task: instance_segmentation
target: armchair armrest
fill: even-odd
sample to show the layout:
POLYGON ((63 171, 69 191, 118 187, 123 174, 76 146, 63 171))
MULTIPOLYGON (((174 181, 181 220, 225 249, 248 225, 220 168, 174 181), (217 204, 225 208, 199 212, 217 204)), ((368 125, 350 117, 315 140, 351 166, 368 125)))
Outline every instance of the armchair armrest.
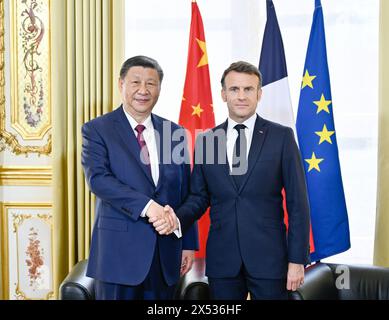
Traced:
POLYGON ((72 269, 68 275, 63 281, 60 286, 59 294, 61 300, 92 300, 95 298, 94 287, 94 279, 86 276, 86 272, 88 260, 82 260, 75 265, 72 269))
POLYGON ((210 294, 207 277, 205 275, 205 258, 196 258, 194 262, 191 270, 184 276, 180 280, 176 287, 175 296, 176 300, 210 300, 210 294))
POLYGON ((327 265, 322 263, 318 263, 309 267, 305 271, 305 277, 304 284, 299 288, 295 291, 289 293, 289 300, 338 300, 338 291, 335 286, 333 274, 331 268, 327 265))

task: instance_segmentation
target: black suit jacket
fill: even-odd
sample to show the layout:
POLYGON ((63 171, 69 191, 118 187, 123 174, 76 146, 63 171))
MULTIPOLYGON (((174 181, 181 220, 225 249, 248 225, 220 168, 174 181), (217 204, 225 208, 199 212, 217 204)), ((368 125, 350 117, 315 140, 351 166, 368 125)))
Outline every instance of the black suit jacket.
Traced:
POLYGON ((193 222, 200 217, 209 205, 211 223, 207 242, 206 263, 206 274, 210 277, 232 277, 238 273, 243 262, 250 276, 266 279, 280 279, 286 277, 288 262, 303 264, 309 263, 309 208, 304 171, 299 151, 294 138, 293 130, 257 116, 248 159, 248 169, 241 187, 237 187, 232 176, 226 158, 225 150, 219 150, 226 143, 211 139, 214 134, 227 131, 227 121, 202 135, 196 140, 195 163, 191 178, 190 192, 185 202, 177 211, 183 230, 188 229, 193 222), (287 233, 284 223, 283 200, 282 191, 285 187, 289 220, 289 229, 287 233), (217 164, 205 163, 212 150, 216 156, 217 164))

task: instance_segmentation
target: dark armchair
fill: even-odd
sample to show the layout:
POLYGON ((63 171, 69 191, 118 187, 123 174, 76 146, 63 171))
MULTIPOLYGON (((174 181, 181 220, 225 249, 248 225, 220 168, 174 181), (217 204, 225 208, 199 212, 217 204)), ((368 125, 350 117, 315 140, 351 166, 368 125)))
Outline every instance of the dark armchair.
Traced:
POLYGON ((75 265, 67 276, 63 281, 60 286, 59 293, 61 300, 95 300, 94 283, 94 279, 86 276, 87 260, 82 260, 75 265))
MULTIPOLYGON (((318 263, 307 268, 305 274, 305 280, 304 285, 294 292, 289 293, 289 300, 389 300, 389 268, 376 267, 372 266, 358 266, 335 264, 318 263)), ((205 263, 204 259, 196 259, 192 269, 188 274, 181 278, 177 285, 174 298, 180 300, 209 300, 210 296, 207 277, 205 275, 205 263)), ((94 300, 94 279, 85 276, 86 270, 87 260, 83 260, 76 264, 60 286, 60 299, 67 300, 94 300)))
MULTIPOLYGON (((95 300, 94 285, 94 279, 87 277, 86 274, 87 260, 82 260, 75 265, 62 283, 59 291, 61 300, 95 300)), ((210 296, 209 294, 208 281, 205 275, 205 264, 204 259, 195 259, 193 267, 185 276, 181 278, 176 287, 174 298, 178 300, 209 300, 210 296)))
POLYGON ((389 300, 389 268, 385 268, 372 266, 362 266, 335 264, 318 263, 307 268, 305 274, 305 280, 303 286, 296 291, 289 294, 289 300, 389 300))

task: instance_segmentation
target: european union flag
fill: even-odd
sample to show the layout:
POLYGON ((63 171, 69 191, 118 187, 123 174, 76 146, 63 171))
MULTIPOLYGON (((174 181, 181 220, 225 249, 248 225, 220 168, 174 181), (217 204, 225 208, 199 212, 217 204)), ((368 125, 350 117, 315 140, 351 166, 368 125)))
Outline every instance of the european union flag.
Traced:
POLYGON ((320 0, 315 0, 315 8, 303 74, 297 117, 296 126, 300 149, 305 167, 306 178, 311 212, 311 220, 315 251, 311 256, 312 262, 343 252, 350 248, 350 239, 348 217, 341 175, 333 113, 333 109, 327 60, 324 24, 322 8, 320 0))

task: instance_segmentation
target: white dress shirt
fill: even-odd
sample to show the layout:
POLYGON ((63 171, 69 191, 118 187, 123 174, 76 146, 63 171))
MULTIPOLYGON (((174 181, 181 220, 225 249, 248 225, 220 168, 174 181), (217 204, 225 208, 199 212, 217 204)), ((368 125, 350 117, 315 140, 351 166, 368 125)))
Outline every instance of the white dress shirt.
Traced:
MULTIPOLYGON (((155 186, 157 186, 159 178, 159 163, 157 147, 155 138, 154 127, 151 119, 151 115, 149 115, 142 124, 146 127, 143 132, 143 136, 148 149, 150 162, 151 172, 152 178, 154 182, 155 186)), ((136 138, 138 133, 135 129, 138 124, 134 118, 125 111, 125 114, 131 126, 136 138)))
MULTIPOLYGON (((227 157, 230 169, 232 171, 232 167, 233 153, 235 144, 238 137, 238 130, 234 129, 235 125, 240 124, 228 117, 227 136, 226 138, 227 142, 227 157)), ((256 112, 255 114, 241 124, 246 126, 245 130, 245 134, 247 141, 247 157, 248 159, 249 152, 251 145, 254 128, 257 116, 256 112)))
MULTIPOLYGON (((141 124, 145 126, 143 133, 143 137, 146 143, 149 154, 151 173, 155 186, 157 186, 159 179, 159 164, 158 151, 156 143, 154 128, 150 114, 141 124)), ((131 126, 136 138, 138 133, 135 129, 139 123, 129 114, 123 109, 125 114, 131 126)), ((150 206, 154 201, 151 199, 146 205, 142 211, 140 215, 142 217, 146 217, 146 212, 150 206)), ((182 236, 180 223, 178 218, 177 220, 179 228, 174 232, 178 238, 182 236)))
MULTIPOLYGON (((232 171, 232 160, 233 156, 234 146, 238 137, 238 131, 234 128, 238 123, 229 117, 228 117, 227 121, 228 121, 227 125, 226 142, 227 155, 229 166, 232 171)), ((246 126, 245 131, 247 142, 247 157, 248 159, 249 152, 251 145, 255 124, 257 117, 257 112, 248 119, 242 123, 246 126)), ((180 223, 178 218, 179 229, 181 233, 181 228, 180 223)))

